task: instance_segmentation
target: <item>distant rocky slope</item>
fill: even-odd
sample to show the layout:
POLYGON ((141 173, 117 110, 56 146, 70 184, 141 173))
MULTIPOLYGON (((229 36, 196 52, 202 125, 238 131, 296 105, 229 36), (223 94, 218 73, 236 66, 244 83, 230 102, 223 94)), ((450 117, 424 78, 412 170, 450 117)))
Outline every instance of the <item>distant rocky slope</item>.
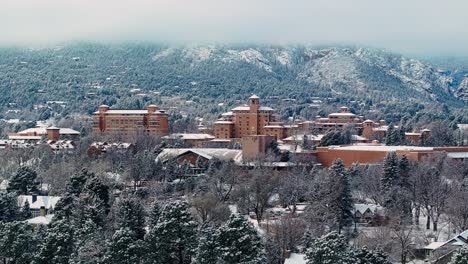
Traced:
MULTIPOLYGON (((150 101, 165 104, 154 95, 176 96, 184 100, 195 101, 210 106, 214 103, 223 102, 224 107, 230 107, 244 101, 250 94, 255 93, 264 98, 292 98, 298 101, 284 110, 286 115, 308 110, 309 104, 318 98, 326 102, 330 108, 345 104, 351 106, 353 110, 364 114, 379 112, 396 120, 404 114, 411 116, 429 113, 429 118, 448 118, 451 114, 460 115, 460 109, 466 109, 468 102, 468 66, 459 66, 446 70, 434 63, 410 58, 385 51, 367 48, 339 47, 316 48, 307 46, 221 45, 187 46, 169 46, 150 44, 105 45, 83 43, 58 47, 38 49, 0 48, 0 118, 45 118, 58 114, 65 116, 71 113, 90 113, 100 104, 104 103, 117 107, 138 108, 150 101), (51 102, 65 101, 65 103, 51 106, 51 102)), ((214 114, 225 109, 205 107, 196 110, 214 114)))

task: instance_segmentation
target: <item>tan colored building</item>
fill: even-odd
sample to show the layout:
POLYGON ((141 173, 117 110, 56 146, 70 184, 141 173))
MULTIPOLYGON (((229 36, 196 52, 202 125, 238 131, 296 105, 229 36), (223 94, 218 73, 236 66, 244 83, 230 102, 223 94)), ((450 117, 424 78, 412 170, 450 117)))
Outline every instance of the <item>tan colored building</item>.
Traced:
POLYGON ((158 106, 150 105, 144 110, 133 110, 111 109, 106 105, 101 105, 97 111, 93 115, 93 130, 95 133, 107 135, 118 135, 127 138, 140 133, 145 133, 154 136, 165 136, 169 134, 169 129, 168 116, 164 110, 160 110, 158 106))
POLYGON ((464 153, 468 152, 468 147, 428 147, 406 146, 388 146, 377 144, 363 144, 359 145, 334 146, 324 147, 318 147, 316 153, 314 153, 319 163, 326 167, 330 167, 336 159, 341 159, 347 167, 355 163, 364 164, 381 163, 385 158, 389 152, 395 152, 399 157, 406 155, 410 161, 411 160, 420 161, 423 157, 437 153, 445 153, 449 156, 454 153, 464 153))
POLYGON ((266 155, 268 147, 275 138, 274 136, 266 135, 254 135, 250 136, 244 136, 242 139, 242 151, 243 159, 251 161, 262 157, 266 155))
POLYGON ((245 136, 260 135, 268 135, 275 136, 277 140, 291 135, 290 130, 298 126, 289 126, 285 125, 281 122, 276 122, 274 114, 274 109, 272 108, 260 105, 260 97, 254 95, 249 98, 249 105, 238 106, 232 109, 231 112, 223 113, 221 118, 214 123, 214 134, 217 139, 232 139, 234 138, 239 139, 245 136))
POLYGON ((327 116, 329 117, 323 117, 317 116, 314 122, 306 121, 299 124, 299 128, 303 130, 313 130, 316 132, 321 134, 326 132, 344 128, 347 125, 351 125, 359 131, 362 127, 362 117, 350 112, 348 108, 344 106, 340 108, 340 112, 332 113, 327 116))
MULTIPOLYGON (((365 120, 362 124, 363 129, 362 130, 362 135, 369 139, 374 139, 382 141, 385 139, 389 126, 385 124, 385 120, 380 120, 379 122, 375 122, 371 120, 365 120)), ((421 138, 428 139, 430 135, 431 130, 427 129, 424 129, 419 132, 405 132, 405 138, 408 143, 412 142, 414 144, 419 144, 421 138)), ((395 128, 399 128, 396 125, 395 128)))

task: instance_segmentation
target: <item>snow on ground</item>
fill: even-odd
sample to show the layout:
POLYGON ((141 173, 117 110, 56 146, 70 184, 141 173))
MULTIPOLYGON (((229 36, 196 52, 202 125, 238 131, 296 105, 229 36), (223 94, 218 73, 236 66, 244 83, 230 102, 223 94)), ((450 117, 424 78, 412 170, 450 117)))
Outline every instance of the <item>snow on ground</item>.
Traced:
POLYGON ((190 59, 195 63, 201 62, 210 59, 210 58, 213 54, 215 50, 215 46, 199 46, 201 47, 196 47, 184 48, 183 53, 184 57, 190 59))
POLYGON ((272 72, 272 68, 270 64, 270 61, 263 56, 259 51, 252 48, 248 48, 250 49, 238 51, 236 50, 227 50, 228 56, 222 59, 224 62, 243 61, 250 63, 256 66, 269 72, 272 72))
POLYGON ((171 55, 175 52, 175 49, 173 48, 168 48, 166 49, 161 51, 155 55, 154 55, 152 59, 155 61, 156 60, 161 59, 167 57, 171 55))
POLYGON ((304 259, 305 255, 302 254, 292 253, 290 257, 291 258, 286 259, 284 263, 285 264, 306 264, 306 260, 304 259))

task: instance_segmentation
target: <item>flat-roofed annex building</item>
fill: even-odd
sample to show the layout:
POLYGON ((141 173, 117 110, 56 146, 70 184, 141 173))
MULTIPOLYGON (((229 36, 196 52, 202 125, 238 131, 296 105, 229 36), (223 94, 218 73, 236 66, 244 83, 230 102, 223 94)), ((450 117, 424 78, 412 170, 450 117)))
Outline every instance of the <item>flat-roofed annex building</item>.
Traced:
POLYGON ((100 105, 98 110, 93 115, 93 131, 96 133, 106 135, 119 135, 125 137, 129 137, 142 132, 154 136, 165 136, 169 134, 169 129, 168 116, 166 112, 155 105, 150 105, 145 109, 140 110, 118 109, 110 109, 110 107, 106 105, 100 105))

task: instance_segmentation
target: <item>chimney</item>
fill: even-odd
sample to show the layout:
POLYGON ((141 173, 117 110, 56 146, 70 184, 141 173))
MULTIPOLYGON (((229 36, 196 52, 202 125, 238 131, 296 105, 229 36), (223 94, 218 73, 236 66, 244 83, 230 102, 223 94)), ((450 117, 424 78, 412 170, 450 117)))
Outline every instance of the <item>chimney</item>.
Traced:
POLYGON ((159 110, 159 107, 155 105, 148 105, 147 107, 148 113, 153 113, 159 110))
POLYGON ((108 109, 109 111, 109 106, 107 105, 100 105, 98 109, 98 110, 99 113, 103 113, 107 111, 108 109))
POLYGON ((381 119, 380 121, 379 119, 379 125, 381 126, 385 126, 386 124, 385 120, 381 119))
POLYGON ((56 127, 50 127, 46 129, 47 131, 47 140, 54 141, 58 141, 60 137, 60 129, 56 127))
POLYGON ((424 138, 425 139, 426 139, 430 136, 431 130, 429 129, 423 129, 421 132, 424 138))
POLYGON ((44 206, 41 206, 39 211, 39 215, 41 216, 45 216, 46 214, 46 210, 44 206))
POLYGON ((342 113, 347 113, 348 111, 348 107, 344 106, 343 106, 341 107, 340 108, 342 113))

